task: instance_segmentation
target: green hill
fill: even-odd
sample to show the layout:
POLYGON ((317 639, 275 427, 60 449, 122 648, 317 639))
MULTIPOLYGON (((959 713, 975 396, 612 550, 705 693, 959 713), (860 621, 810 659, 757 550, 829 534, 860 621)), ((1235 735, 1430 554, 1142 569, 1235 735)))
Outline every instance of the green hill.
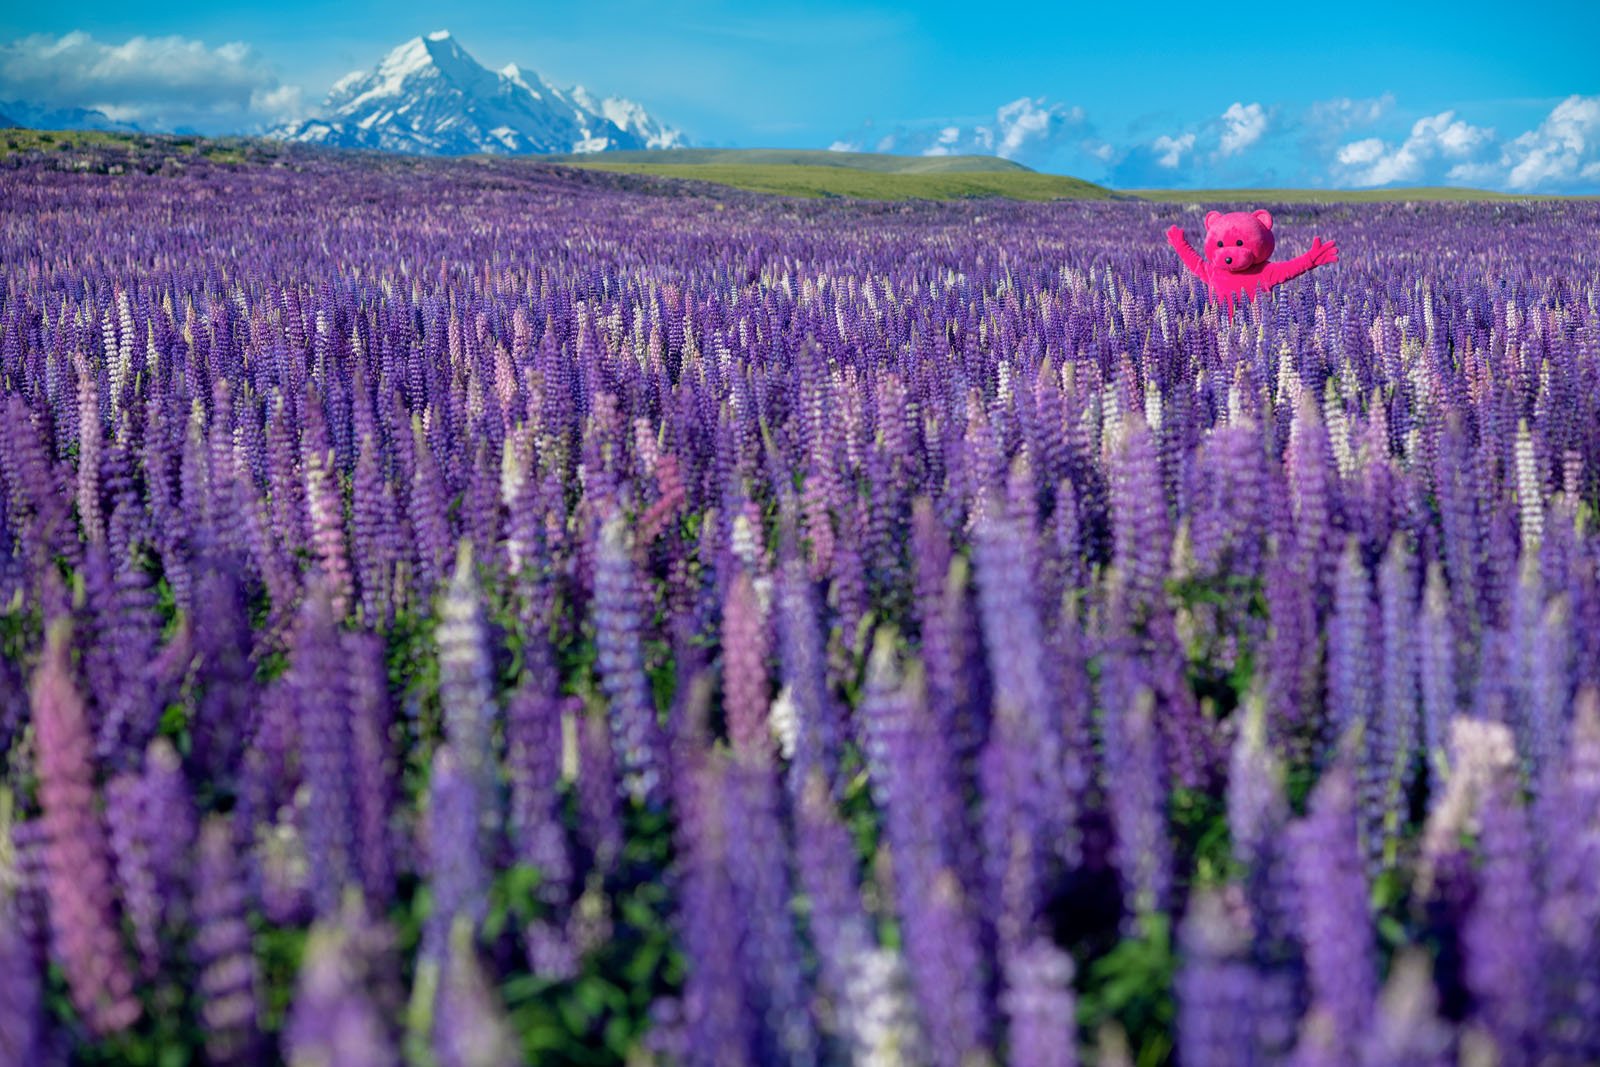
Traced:
POLYGON ((874 153, 792 149, 742 149, 685 148, 677 149, 608 152, 603 154, 559 154, 539 157, 546 161, 568 163, 616 164, 719 166, 781 165, 842 168, 882 173, 914 174, 986 172, 1009 173, 1032 173, 1031 169, 1015 162, 996 157, 975 155, 909 156, 874 153))
POLYGON ((842 197, 876 200, 1005 198, 1018 200, 1101 199, 1115 196, 1110 190, 1075 178, 1043 174, 1024 169, 1000 171, 888 172, 843 166, 725 163, 694 164, 605 162, 591 161, 563 164, 582 169, 710 182, 756 192, 803 197, 842 197))

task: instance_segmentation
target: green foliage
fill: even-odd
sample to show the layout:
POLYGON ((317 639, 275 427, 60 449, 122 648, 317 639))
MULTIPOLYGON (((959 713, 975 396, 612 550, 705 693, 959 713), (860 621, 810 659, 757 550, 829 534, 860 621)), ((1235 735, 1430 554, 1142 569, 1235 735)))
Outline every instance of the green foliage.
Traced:
MULTIPOLYGON (((686 964, 672 929, 673 892, 667 877, 672 857, 671 824, 663 812, 632 806, 625 815, 626 837, 617 868, 593 903, 611 907, 609 935, 590 949, 571 978, 558 980, 517 969, 501 984, 500 991, 528 1062, 558 1065, 620 1064, 626 1061, 650 1026, 650 1006, 659 998, 681 993, 686 964)), ((504 873, 493 888, 487 935, 545 917, 534 896, 539 884, 538 872, 521 866, 504 873)), ((590 902, 581 900, 576 911, 582 914, 590 902)))
POLYGON ((1176 1008, 1171 988, 1177 965, 1171 938, 1171 919, 1163 913, 1150 913, 1139 917, 1136 934, 1124 937, 1111 951, 1090 964, 1081 982, 1078 1003, 1078 1021, 1081 1029, 1092 1036, 1108 1023, 1117 1023, 1128 1036, 1129 1046, 1139 1067, 1151 1067, 1168 1062, 1172 1051, 1176 1008))

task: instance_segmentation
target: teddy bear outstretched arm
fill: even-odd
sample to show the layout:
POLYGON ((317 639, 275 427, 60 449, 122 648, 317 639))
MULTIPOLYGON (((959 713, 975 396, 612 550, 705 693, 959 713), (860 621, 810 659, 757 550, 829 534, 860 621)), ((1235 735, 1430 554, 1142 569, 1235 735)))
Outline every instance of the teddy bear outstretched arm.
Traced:
POLYGON ((1186 267, 1194 274, 1203 280, 1207 278, 1206 266, 1203 257, 1189 245, 1181 227, 1174 224, 1166 232, 1166 237, 1186 267))
POLYGON ((1322 242, 1319 236, 1313 239, 1311 248, 1305 253, 1288 261, 1269 263, 1264 270, 1265 280, 1269 287, 1295 277, 1321 265, 1338 262, 1338 251, 1335 242, 1322 242))

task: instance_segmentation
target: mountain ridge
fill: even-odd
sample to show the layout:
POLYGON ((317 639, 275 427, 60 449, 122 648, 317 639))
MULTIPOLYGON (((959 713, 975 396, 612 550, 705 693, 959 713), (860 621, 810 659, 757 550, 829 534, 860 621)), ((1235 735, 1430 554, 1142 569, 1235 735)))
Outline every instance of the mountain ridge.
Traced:
POLYGON ((275 128, 267 136, 291 142, 451 156, 485 153, 498 155, 591 154, 604 151, 682 146, 686 138, 633 101, 618 97, 596 98, 581 86, 562 90, 534 71, 514 63, 494 72, 473 58, 448 31, 442 30, 408 40, 390 51, 375 67, 345 75, 331 87, 319 115, 275 128))

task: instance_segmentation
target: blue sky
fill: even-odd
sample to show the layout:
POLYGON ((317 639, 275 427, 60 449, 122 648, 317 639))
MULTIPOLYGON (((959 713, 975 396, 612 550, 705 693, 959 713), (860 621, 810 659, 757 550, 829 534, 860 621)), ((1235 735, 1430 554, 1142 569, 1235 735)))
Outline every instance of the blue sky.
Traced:
POLYGON ((556 81, 634 98, 701 145, 858 147, 902 152, 985 151, 1122 187, 1462 185, 1541 192, 1600 192, 1600 2, 1569 0, 1511 6, 1466 0, 1452 4, 1283 4, 1209 14, 1199 3, 1109 3, 735 4, 590 0, 501 5, 464 0, 451 4, 358 0, 332 7, 291 0, 240 6, 185 0, 158 5, 81 0, 70 5, 9 5, 0 18, 0 99, 105 108, 148 127, 184 125, 212 132, 255 129, 312 111, 337 76, 371 65, 404 39, 444 27, 491 69, 515 61, 556 81))

